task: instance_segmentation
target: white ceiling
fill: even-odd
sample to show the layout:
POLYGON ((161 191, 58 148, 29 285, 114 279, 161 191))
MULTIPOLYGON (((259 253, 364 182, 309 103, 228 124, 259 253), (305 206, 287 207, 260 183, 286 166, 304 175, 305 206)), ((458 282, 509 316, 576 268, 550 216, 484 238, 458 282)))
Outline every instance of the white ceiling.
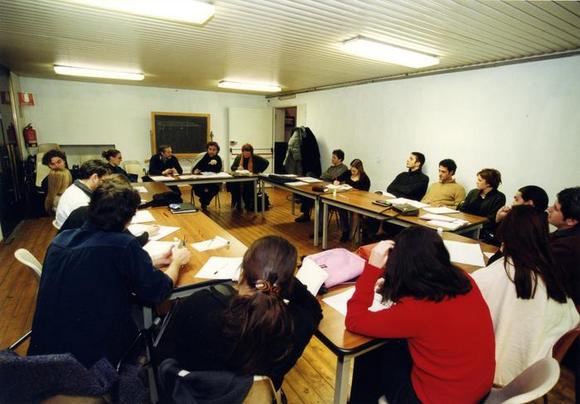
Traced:
POLYGON ((17 73, 26 76, 57 78, 52 69, 53 64, 78 65, 145 72, 145 80, 131 84, 218 91, 217 82, 223 79, 280 83, 284 93, 338 84, 440 69, 457 68, 538 56, 575 53, 580 51, 580 2, 524 1, 382 0, 215 0, 216 15, 201 27, 96 10, 56 0, 0 0, 0 63, 17 73), (339 42, 360 35, 440 56, 441 64, 432 68, 416 69, 356 58, 341 51, 339 42))

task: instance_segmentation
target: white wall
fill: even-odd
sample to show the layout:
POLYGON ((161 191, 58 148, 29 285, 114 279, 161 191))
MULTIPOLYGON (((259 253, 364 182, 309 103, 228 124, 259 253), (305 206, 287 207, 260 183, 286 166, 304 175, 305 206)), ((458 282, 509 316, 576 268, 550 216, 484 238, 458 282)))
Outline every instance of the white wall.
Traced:
POLYGON ((151 156, 150 134, 151 124, 150 112, 163 112, 206 113, 211 115, 211 129, 222 148, 222 158, 227 159, 228 121, 228 107, 266 107, 266 101, 263 96, 160 88, 112 84, 102 84, 20 77, 22 91, 34 93, 35 106, 24 109, 25 122, 30 122, 37 128, 39 143, 77 144, 114 144, 123 154, 125 160, 143 160, 151 156))
POLYGON ((276 107, 306 104, 306 116, 299 117, 298 125, 310 126, 320 143, 324 167, 328 166, 331 149, 342 148, 346 153, 346 164, 354 158, 361 158, 372 181, 372 190, 384 189, 398 172, 403 171, 406 158, 411 151, 421 151, 427 155, 426 171, 432 182, 436 180, 438 162, 444 158, 453 158, 458 165, 457 180, 469 189, 474 187, 475 175, 481 168, 492 167, 501 170, 504 179, 502 188, 509 201, 516 189, 524 185, 535 184, 544 187, 552 199, 560 189, 580 184, 580 56, 566 58, 356 86, 297 95, 295 99, 280 101, 273 99, 269 103, 276 107))

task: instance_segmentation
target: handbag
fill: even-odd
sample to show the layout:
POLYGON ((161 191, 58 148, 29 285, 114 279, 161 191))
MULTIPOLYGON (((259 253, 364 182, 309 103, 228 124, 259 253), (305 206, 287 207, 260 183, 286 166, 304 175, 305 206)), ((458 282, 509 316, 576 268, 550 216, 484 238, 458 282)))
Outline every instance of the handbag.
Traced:
POLYGON ((329 276, 323 285, 328 288, 353 279, 359 276, 363 271, 365 264, 365 260, 353 253, 343 248, 335 248, 311 255, 306 256, 322 268, 328 272, 329 276))

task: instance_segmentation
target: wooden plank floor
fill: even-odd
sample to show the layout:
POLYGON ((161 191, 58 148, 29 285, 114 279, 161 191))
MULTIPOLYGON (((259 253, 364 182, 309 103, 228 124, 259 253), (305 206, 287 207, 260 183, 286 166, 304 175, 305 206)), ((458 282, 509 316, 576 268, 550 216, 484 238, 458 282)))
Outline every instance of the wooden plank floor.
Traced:
MULTIPOLYGON (((22 221, 6 244, 0 245, 0 332, 0 348, 6 347, 30 328, 34 311, 37 283, 31 273, 13 258, 14 251, 19 248, 27 248, 42 262, 47 247, 56 232, 52 226, 49 218, 22 221)), ((313 230, 312 223, 295 223, 290 209, 289 194, 277 189, 269 189, 270 200, 273 206, 264 216, 260 214, 232 212, 230 208, 229 193, 220 193, 221 208, 217 208, 212 201, 209 216, 248 246, 259 237, 270 234, 283 236, 296 246, 300 256, 311 254, 320 250, 312 245, 312 241, 309 237, 313 230)), ((335 356, 314 337, 295 367, 286 377, 283 388, 290 403, 331 403, 334 392, 334 374, 336 369, 335 356)), ((549 401, 553 403, 574 403, 574 375, 567 369, 563 367, 561 379, 549 395, 549 401)), ((341 246, 351 249, 356 247, 350 243, 340 243, 338 239, 340 235, 334 223, 330 225, 333 233, 329 240, 329 248, 341 246)), ((22 354, 28 349, 26 344, 17 351, 22 354)), ((298 204, 295 213, 299 214, 298 204)))

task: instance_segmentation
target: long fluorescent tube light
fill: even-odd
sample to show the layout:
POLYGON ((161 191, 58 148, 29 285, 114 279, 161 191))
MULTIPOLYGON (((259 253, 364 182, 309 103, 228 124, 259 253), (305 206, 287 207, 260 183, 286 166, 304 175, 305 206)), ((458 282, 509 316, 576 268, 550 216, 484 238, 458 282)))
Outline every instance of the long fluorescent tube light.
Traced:
POLYGON ((261 83, 239 82, 229 81, 223 80, 218 82, 218 87, 223 88, 243 90, 251 91, 266 92, 281 92, 281 88, 278 84, 261 83))
POLYGON ((144 79, 144 75, 140 73, 119 72, 115 71, 86 68, 68 66, 58 65, 54 65, 54 69, 55 73, 63 75, 86 77, 115 79, 139 81, 144 79))
POLYGON ((162 19, 191 24, 202 25, 215 14, 215 6, 211 4, 195 0, 66 0, 72 3, 79 4, 102 9, 122 12, 142 16, 162 19))
POLYGON ((425 54, 391 45, 360 36, 354 38, 343 42, 343 47, 346 52, 366 58, 405 66, 415 68, 425 67, 439 64, 439 58, 435 56, 425 54))

